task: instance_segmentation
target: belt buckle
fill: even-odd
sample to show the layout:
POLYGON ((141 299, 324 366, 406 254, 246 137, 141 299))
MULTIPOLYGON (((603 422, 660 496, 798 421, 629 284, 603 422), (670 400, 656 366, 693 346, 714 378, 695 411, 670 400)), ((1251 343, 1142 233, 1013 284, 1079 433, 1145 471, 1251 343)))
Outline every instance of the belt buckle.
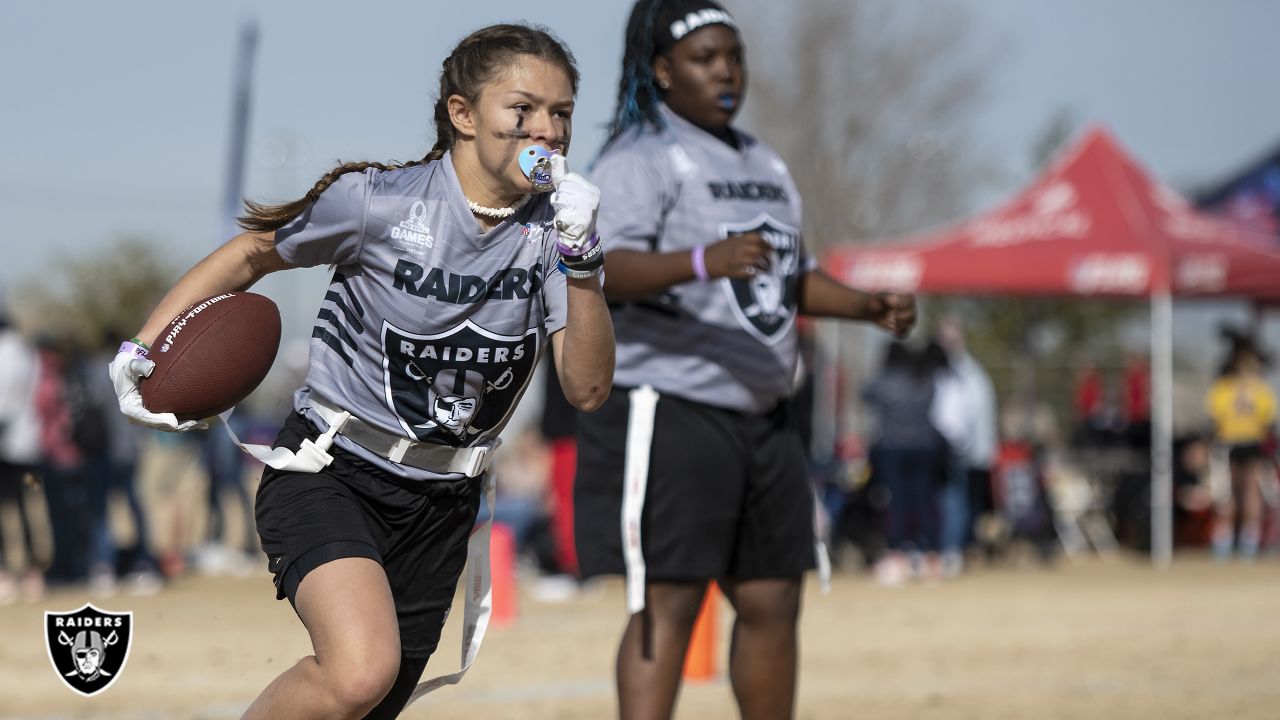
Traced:
POLYGON ((399 463, 402 462, 407 451, 418 443, 406 438, 397 438, 387 453, 387 458, 393 462, 399 463))
POLYGON ((468 455, 465 472, 466 476, 472 478, 480 476, 487 465, 486 460, 492 447, 485 445, 468 448, 468 455))

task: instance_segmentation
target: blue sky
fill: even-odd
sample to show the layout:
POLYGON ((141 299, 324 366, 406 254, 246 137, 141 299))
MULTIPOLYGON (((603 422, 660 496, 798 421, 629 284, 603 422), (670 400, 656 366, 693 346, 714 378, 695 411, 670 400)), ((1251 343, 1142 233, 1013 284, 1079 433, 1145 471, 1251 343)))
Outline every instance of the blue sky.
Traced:
MULTIPOLYGON (((494 0, 473 3, 297 1, 180 3, 152 1, 6 3, 0 23, 0 123, 4 162, 0 164, 0 286, 12 287, 65 257, 126 234, 147 237, 177 266, 189 265, 220 243, 217 216, 227 144, 233 56, 239 23, 256 17, 261 31, 246 192, 257 199, 279 200, 296 198, 337 159, 407 159, 419 157, 431 143, 430 109, 440 61, 457 40, 475 27, 502 20, 529 19, 551 26, 575 51, 584 77, 575 118, 577 157, 594 155, 612 105, 628 2, 517 3, 494 0)), ((1000 46, 989 99, 977 122, 979 139, 1009 175, 1010 187, 993 189, 991 201, 1026 177, 1029 145, 1055 111, 1066 106, 1082 121, 1106 122, 1151 170, 1180 187, 1218 177, 1280 142, 1280 94, 1274 93, 1274 30, 1280 26, 1280 3, 1252 0, 1209 3, 1186 0, 1077 0, 1069 3, 1022 0, 955 0, 974 15, 975 43, 1000 46)), ((263 286, 302 324, 319 297, 323 271, 310 271, 263 286)), ((729 2, 730 9, 745 13, 752 5, 729 2)), ((796 0, 789 12, 803 12, 805 0, 796 0)))

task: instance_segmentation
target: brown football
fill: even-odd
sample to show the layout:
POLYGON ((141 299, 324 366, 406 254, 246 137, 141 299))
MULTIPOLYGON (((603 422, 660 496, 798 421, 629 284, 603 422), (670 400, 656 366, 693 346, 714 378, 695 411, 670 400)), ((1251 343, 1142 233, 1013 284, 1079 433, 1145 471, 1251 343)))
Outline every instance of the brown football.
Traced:
POLYGON ((151 374, 140 381, 140 389, 144 407, 155 413, 173 412, 179 420, 208 418, 232 407, 248 396, 265 378, 276 357, 281 335, 281 321, 277 307, 269 298, 250 292, 230 292, 207 298, 193 305, 172 321, 154 342, 148 356, 156 364, 151 374))

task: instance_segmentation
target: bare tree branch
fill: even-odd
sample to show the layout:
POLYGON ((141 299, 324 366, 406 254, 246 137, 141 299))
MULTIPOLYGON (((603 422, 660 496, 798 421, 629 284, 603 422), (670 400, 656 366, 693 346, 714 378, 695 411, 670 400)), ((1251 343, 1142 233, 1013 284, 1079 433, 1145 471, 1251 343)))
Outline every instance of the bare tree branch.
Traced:
POLYGON ((773 5, 751 0, 752 8, 737 13, 752 46, 749 50, 751 81, 749 109, 753 126, 788 162, 806 204, 806 243, 816 253, 836 244, 915 231, 954 218, 969 209, 973 191, 995 175, 974 143, 969 125, 985 96, 993 50, 976 47, 968 15, 951 3, 906 4, 882 0, 809 0, 785 5, 786 23, 779 22, 773 5))

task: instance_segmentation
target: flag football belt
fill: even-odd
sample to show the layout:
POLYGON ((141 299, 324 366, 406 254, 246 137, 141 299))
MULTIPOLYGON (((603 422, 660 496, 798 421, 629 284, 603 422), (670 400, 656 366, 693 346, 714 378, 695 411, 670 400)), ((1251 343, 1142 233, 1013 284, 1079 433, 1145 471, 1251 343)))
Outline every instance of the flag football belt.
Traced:
POLYGON ((225 430, 237 446, 261 462, 278 470, 315 473, 328 466, 334 460, 328 452, 337 433, 370 452, 397 463, 437 473, 457 473, 469 477, 480 477, 488 470, 501 440, 497 439, 485 445, 458 448, 416 441, 377 429, 346 411, 323 400, 313 392, 310 396, 311 407, 330 427, 314 440, 304 439, 296 452, 287 448, 243 443, 231 428, 229 420, 234 408, 219 414, 225 430))
POLYGON ((501 439, 484 446, 458 448, 417 442, 373 428, 346 411, 324 402, 314 392, 310 395, 311 407, 330 427, 314 440, 304 439, 297 452, 288 449, 242 443, 231 428, 229 420, 234 408, 219 414, 226 432, 241 449, 272 468, 294 472, 313 473, 322 471, 334 459, 327 451, 331 448, 335 435, 339 433, 369 451, 395 462, 439 473, 461 473, 471 478, 479 477, 488 513, 484 523, 472 532, 467 544, 460 670, 417 683, 406 705, 442 687, 458 684, 476 660, 487 629, 492 609, 492 583, 489 552, 496 497, 494 478, 485 474, 501 439))
POLYGON ((313 391, 309 398, 311 408, 330 426, 325 435, 336 433, 374 454, 400 464, 437 473, 459 473, 469 477, 478 477, 486 471, 492 462, 498 443, 468 447, 455 447, 411 440, 402 436, 382 431, 357 418, 349 412, 328 403, 313 391))

